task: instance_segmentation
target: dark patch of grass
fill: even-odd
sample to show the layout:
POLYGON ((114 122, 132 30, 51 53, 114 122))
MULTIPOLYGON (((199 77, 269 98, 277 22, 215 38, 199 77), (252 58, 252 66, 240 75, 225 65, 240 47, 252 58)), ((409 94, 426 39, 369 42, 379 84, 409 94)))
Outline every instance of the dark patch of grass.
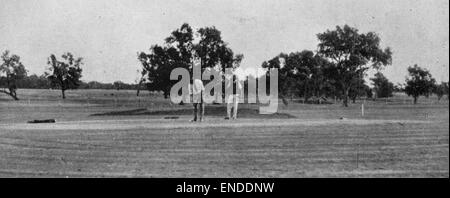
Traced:
POLYGON ((136 109, 124 111, 115 111, 103 113, 95 114, 90 115, 92 116, 113 116, 130 115, 144 115, 140 113, 146 112, 149 110, 145 109, 141 108, 142 109, 136 109))
MULTIPOLYGON (((116 111, 103 113, 93 114, 90 116, 126 116, 149 115, 159 115, 172 116, 189 115, 193 115, 193 109, 189 108, 182 108, 184 109, 160 110, 156 111, 152 111, 147 109, 136 109, 124 111, 116 111)), ((254 108, 240 108, 238 111, 238 118, 255 118, 284 119, 295 118, 295 116, 285 113, 264 114, 260 114, 258 109, 254 108)), ((213 116, 226 117, 226 106, 206 106, 205 109, 205 116, 213 116)))
POLYGON ((325 100, 320 101, 318 100, 313 100, 311 99, 307 101, 302 100, 304 99, 298 100, 290 101, 288 98, 287 103, 291 102, 296 103, 308 104, 317 105, 329 105, 334 104, 333 102, 325 100))

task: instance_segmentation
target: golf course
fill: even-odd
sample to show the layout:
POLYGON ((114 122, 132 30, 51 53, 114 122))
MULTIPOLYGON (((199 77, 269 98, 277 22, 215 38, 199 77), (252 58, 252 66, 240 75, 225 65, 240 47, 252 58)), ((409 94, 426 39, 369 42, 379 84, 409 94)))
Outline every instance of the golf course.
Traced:
POLYGON ((66 93, 67 99, 62 100, 60 91, 45 89, 19 89, 20 100, 16 101, 5 95, 0 95, 0 177, 445 177, 449 178, 449 106, 448 97, 438 101, 434 96, 419 98, 418 104, 413 104, 411 98, 401 93, 395 93, 393 97, 386 99, 359 99, 345 107, 338 101, 330 101, 324 104, 304 104, 300 101, 288 100, 287 104, 279 103, 277 114, 265 115, 258 113, 259 104, 240 104, 238 120, 224 120, 226 104, 206 104, 205 121, 192 123, 192 104, 173 104, 161 94, 144 91, 138 97, 133 90, 71 90, 66 93), (55 119, 56 123, 28 123, 29 120, 55 119), (362 104, 364 104, 364 115, 362 115, 362 104))

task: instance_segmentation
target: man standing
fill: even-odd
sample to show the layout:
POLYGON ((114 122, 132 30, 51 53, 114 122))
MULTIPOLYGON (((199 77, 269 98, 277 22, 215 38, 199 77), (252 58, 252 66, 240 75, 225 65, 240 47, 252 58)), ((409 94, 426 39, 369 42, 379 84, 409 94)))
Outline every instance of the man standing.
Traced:
POLYGON ((226 81, 226 89, 230 90, 231 93, 227 95, 227 117, 224 119, 237 119, 237 115, 239 99, 239 96, 243 94, 242 91, 243 91, 242 86, 237 77, 234 73, 226 81), (233 115, 230 114, 233 109, 233 115))
POLYGON ((203 121, 204 113, 205 109, 203 101, 203 93, 205 90, 202 80, 198 79, 194 79, 192 84, 189 89, 191 93, 193 105, 194 107, 194 116, 193 120, 190 121, 193 122, 197 121, 198 117, 200 117, 199 122, 203 121), (200 116, 197 115, 200 114, 200 116))

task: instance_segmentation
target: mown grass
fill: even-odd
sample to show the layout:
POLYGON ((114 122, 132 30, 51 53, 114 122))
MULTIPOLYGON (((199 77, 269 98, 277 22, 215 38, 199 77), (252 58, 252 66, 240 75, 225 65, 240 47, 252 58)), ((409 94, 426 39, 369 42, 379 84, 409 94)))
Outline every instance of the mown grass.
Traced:
POLYGON ((79 90, 67 92, 68 99, 64 101, 59 98, 60 92, 56 90, 20 90, 21 101, 15 101, 0 95, 0 176, 13 177, 154 177, 449 177, 449 111, 448 100, 437 102, 436 98, 421 98, 418 105, 411 105, 411 99, 401 94, 387 100, 359 100, 346 109, 339 104, 315 105, 292 102, 279 106, 279 114, 287 117, 257 117, 257 105, 242 105, 241 120, 229 121, 234 125, 229 125, 222 119, 225 114, 223 105, 208 105, 206 123, 188 123, 193 106, 172 104, 160 95, 146 92, 137 98, 134 91, 100 90, 79 90), (11 126, 25 125, 28 120, 57 118, 57 125, 62 121, 83 125, 96 124, 96 129, 83 128, 67 130, 53 129, 51 124, 45 127, 26 129, 11 126), (116 123, 123 125, 141 124, 137 127, 117 129, 112 128, 102 129, 102 123, 116 123), (361 124, 365 120, 391 120, 399 122, 381 122, 361 124), (164 116, 180 115, 179 120, 163 121, 164 116), (176 126, 189 125, 189 127, 170 128, 173 122, 182 122, 176 126), (304 123, 318 121, 330 124, 310 125, 304 123), (278 123, 289 123, 289 125, 263 125, 263 123, 278 123), (341 118, 346 118, 352 122, 335 122, 341 118), (360 115, 362 103, 365 108, 365 116, 360 115), (406 120, 423 122, 402 122, 406 120), (95 114, 105 116, 91 116, 95 114))

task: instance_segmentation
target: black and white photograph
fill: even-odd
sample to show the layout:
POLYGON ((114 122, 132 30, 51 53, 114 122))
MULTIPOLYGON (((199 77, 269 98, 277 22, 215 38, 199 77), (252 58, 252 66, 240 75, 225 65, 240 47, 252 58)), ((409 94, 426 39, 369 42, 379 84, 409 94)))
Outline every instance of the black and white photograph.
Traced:
MULTIPOLYGON (((88 0, 0 0, 0 178, 276 178, 449 178, 449 0, 88 0)), ((210 186, 186 181, 169 187, 174 192, 194 192, 206 195, 212 192, 271 192, 279 187, 276 182, 242 183, 218 183, 210 186)))

